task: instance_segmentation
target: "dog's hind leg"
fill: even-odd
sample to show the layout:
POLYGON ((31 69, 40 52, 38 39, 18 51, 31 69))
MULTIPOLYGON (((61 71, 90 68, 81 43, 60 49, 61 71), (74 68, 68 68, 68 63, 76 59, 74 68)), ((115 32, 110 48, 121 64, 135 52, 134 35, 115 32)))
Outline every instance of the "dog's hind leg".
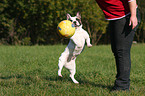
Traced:
POLYGON ((62 76, 61 72, 63 67, 65 63, 63 60, 62 62, 60 58, 59 60, 58 67, 58 76, 62 77, 62 76))
POLYGON ((64 52, 63 52, 59 58, 58 69, 58 76, 62 77, 61 72, 63 67, 67 62, 68 57, 69 55, 69 51, 68 47, 66 47, 64 52))
POLYGON ((76 67, 75 60, 71 60, 68 64, 67 63, 65 67, 68 69, 69 69, 70 73, 70 77, 74 83, 78 84, 79 83, 74 77, 74 76, 76 72, 76 67))

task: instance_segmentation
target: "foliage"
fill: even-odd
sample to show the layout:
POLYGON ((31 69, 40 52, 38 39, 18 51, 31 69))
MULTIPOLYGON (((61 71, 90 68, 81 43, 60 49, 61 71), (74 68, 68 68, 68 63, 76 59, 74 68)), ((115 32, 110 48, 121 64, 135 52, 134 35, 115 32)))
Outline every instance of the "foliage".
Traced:
POLYGON ((136 33, 136 40, 140 42, 145 42, 145 1, 143 0, 136 0, 139 2, 137 2, 139 6, 138 5, 139 9, 139 10, 141 14, 141 23, 139 27, 137 32, 136 33))
POLYGON ((75 77, 81 84, 74 84, 69 77, 69 71, 64 68, 62 71, 63 78, 58 78, 57 73, 58 67, 57 65, 59 56, 66 46, 59 45, 47 46, 1 46, 0 55, 0 95, 3 96, 69 96, 89 96, 87 95, 94 96, 144 96, 145 92, 145 71, 144 73, 145 65, 145 49, 145 45, 143 44, 132 45, 132 56, 131 81, 130 92, 116 92, 110 93, 110 90, 114 83, 116 73, 114 57, 110 49, 110 45, 93 46, 92 48, 86 48, 82 54, 77 57, 76 61, 77 69, 75 77))
MULTIPOLYGON (((65 43, 67 40, 60 38, 57 33, 57 28, 56 28, 58 23, 63 20, 66 19, 66 14, 68 13, 72 15, 73 16, 75 16, 78 11, 80 11, 82 18, 83 26, 89 33, 93 44, 97 44, 99 42, 100 38, 106 34, 106 27, 108 22, 104 19, 104 16, 101 10, 98 6, 95 0, 64 0, 66 1, 58 0, 0 0, 0 44, 7 44, 18 45, 25 44, 31 45, 38 44, 50 44, 65 43)), ((144 37, 142 35, 145 29, 143 26, 144 26, 144 19, 140 27, 136 38, 138 38, 137 41, 144 42, 144 37)), ((139 4, 140 5, 145 4, 140 2, 144 2, 143 0, 139 0, 139 4)), ((139 9, 144 8, 144 6, 138 6, 141 8, 139 9)), ((141 9, 142 15, 144 15, 143 12, 141 9)))

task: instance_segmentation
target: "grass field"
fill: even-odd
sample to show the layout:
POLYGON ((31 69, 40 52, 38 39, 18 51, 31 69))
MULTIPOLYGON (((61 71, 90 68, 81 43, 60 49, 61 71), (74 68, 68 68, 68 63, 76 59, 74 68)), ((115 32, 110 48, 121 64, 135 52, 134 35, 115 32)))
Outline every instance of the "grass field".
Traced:
POLYGON ((62 72, 63 78, 58 78, 57 74, 58 66, 58 59, 61 53, 63 52, 66 45, 41 46, 0 46, 0 96, 66 96, 64 95, 71 96, 141 96, 145 95, 145 44, 133 44, 131 52, 132 63, 131 74, 131 81, 130 92, 116 92, 110 93, 109 89, 110 90, 114 83, 116 72, 116 68, 114 58, 112 53, 110 49, 110 45, 106 45, 94 46, 91 48, 86 47, 83 53, 79 55, 76 61, 77 67, 77 71, 75 77, 81 84, 74 84, 69 77, 69 71, 64 68, 62 72))

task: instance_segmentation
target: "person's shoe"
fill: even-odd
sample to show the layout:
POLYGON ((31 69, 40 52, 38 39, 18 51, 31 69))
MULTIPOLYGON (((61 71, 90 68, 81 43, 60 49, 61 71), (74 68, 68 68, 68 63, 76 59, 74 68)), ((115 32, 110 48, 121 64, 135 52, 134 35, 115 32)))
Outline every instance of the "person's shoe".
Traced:
POLYGON ((109 91, 111 92, 124 91, 129 92, 129 89, 124 89, 118 88, 115 86, 109 91))

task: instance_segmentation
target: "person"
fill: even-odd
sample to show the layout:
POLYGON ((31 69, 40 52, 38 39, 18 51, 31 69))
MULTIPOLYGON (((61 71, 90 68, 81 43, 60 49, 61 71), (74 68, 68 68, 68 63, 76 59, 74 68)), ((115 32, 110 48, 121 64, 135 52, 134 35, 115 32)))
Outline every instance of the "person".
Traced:
POLYGON ((109 20, 109 24, 108 26, 110 30, 111 46, 112 51, 114 55, 116 63, 117 71, 116 79, 113 87, 111 90, 111 91, 128 90, 130 89, 130 78, 131 60, 130 54, 131 46, 133 41, 134 35, 140 21, 140 16, 136 2, 136 0, 96 0, 96 1, 102 10, 104 14, 106 19, 109 20))

